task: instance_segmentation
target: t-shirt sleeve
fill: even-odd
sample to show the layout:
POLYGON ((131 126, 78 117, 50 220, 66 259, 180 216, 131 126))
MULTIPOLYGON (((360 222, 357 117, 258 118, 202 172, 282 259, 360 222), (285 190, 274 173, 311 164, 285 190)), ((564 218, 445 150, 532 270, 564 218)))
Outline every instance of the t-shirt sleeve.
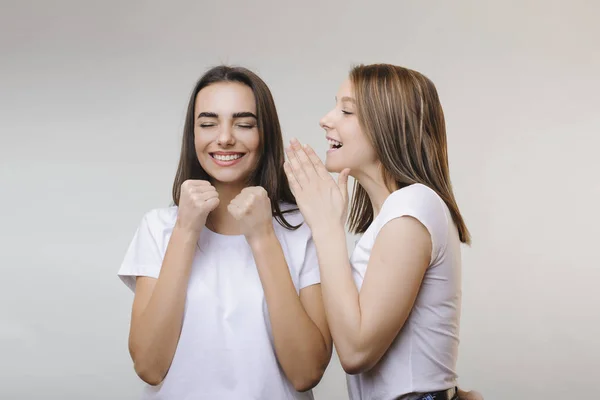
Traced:
POLYGON ((162 262, 162 254, 155 236, 152 231, 152 212, 148 212, 143 218, 135 233, 126 253, 118 274, 122 281, 133 291, 135 291, 136 278, 139 276, 158 278, 162 262))
POLYGON ((432 190, 422 185, 415 185, 415 187, 410 187, 399 190, 391 194, 384 204, 378 223, 378 231, 389 222, 398 218, 408 216, 416 219, 426 228, 430 235, 432 243, 431 265, 435 263, 446 247, 448 232, 448 218, 446 212, 446 207, 442 199, 432 190))
POLYGON ((305 251, 305 255, 299 277, 299 290, 312 285, 320 283, 320 274, 316 248, 311 236, 308 240, 305 251))

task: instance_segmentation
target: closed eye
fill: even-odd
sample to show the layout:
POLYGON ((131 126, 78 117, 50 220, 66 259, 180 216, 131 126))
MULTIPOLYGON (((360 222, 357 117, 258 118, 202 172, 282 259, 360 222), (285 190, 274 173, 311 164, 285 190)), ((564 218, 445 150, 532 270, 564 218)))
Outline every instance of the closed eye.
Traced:
POLYGON ((201 123, 199 126, 202 128, 208 128, 216 126, 216 124, 212 123, 201 123))
POLYGON ((244 129, 251 129, 255 127, 255 125, 249 124, 238 124, 237 126, 244 129))
POLYGON ((354 114, 351 112, 347 112, 349 111, 342 110, 342 113, 346 115, 350 115, 354 114))

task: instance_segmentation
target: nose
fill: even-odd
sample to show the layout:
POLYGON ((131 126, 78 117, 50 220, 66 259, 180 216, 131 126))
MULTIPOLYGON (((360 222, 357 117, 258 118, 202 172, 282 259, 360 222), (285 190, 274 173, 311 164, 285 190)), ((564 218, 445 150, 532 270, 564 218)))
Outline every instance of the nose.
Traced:
POLYGON ((332 111, 330 111, 324 116, 320 119, 319 123, 320 127, 326 130, 327 131, 333 128, 333 122, 331 116, 332 111))
POLYGON ((233 127, 225 126, 221 129, 220 128, 219 134, 217 138, 217 144, 221 146, 231 146, 231 145, 235 144, 235 139, 233 135, 232 128, 233 127))

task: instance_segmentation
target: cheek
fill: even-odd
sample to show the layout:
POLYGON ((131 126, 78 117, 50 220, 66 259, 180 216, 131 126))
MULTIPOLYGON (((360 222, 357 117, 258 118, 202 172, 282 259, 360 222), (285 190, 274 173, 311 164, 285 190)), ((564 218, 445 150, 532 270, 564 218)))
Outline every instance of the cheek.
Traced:
POLYGON ((347 153, 346 153, 352 160, 355 164, 368 164, 377 160, 376 152, 367 136, 363 133, 359 124, 355 121, 349 121, 346 125, 345 135, 342 139, 344 140, 344 147, 346 147, 347 153))
POLYGON ((260 136, 258 132, 253 132, 253 134, 245 136, 241 143, 246 150, 252 154, 249 155, 253 158, 259 158, 260 154, 260 136))
POLYGON ((206 152, 211 141, 205 134, 201 134, 195 133, 194 136, 194 149, 196 154, 196 158, 202 168, 206 171, 211 169, 212 165, 209 161, 209 157, 206 152))
POLYGON ((359 130, 356 134, 356 140, 355 140, 359 147, 363 150, 365 154, 373 154, 375 153, 371 143, 367 137, 360 131, 359 130))
POLYGON ((195 148, 198 153, 202 152, 206 147, 210 141, 209 139, 208 141, 207 135, 199 133, 200 132, 195 132, 194 135, 194 144, 195 148))
POLYGON ((346 120, 340 127, 340 131, 342 138, 343 143, 344 141, 344 146, 349 145, 348 147, 359 150, 364 151, 366 147, 371 147, 370 143, 366 135, 364 135, 360 126, 356 120, 346 120))
POLYGON ((258 131, 254 131, 253 135, 248 139, 247 147, 252 151, 259 151, 260 141, 260 135, 258 131))
POLYGON ((356 142, 361 150, 360 157, 364 163, 370 163, 375 162, 378 158, 376 152, 371 143, 366 136, 359 132, 356 142))

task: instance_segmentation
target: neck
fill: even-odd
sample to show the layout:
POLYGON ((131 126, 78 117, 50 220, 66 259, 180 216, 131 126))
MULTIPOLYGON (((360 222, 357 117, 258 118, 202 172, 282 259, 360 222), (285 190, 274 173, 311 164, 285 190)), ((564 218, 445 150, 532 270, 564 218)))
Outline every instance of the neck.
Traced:
POLYGON ((372 205, 373 211, 373 219, 377 216, 381 209, 385 201, 391 192, 386 185, 379 166, 373 164, 373 166, 363 171, 353 174, 354 177, 366 191, 372 205))
POLYGON ((206 224, 207 228, 214 232, 225 235, 240 235, 241 231, 238 222, 231 215, 228 211, 227 208, 230 203, 242 190, 245 186, 244 185, 230 184, 226 184, 218 182, 212 182, 212 183, 219 195, 219 206, 209 214, 206 224))

